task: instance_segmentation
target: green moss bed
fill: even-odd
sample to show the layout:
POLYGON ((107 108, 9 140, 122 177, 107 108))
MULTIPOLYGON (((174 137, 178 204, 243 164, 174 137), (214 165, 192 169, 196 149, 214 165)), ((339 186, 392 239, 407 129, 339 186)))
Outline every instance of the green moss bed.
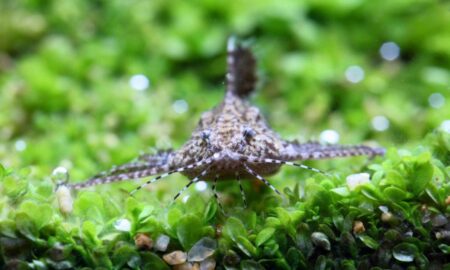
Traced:
POLYGON ((442 1, 231 1, 71 1, 7 0, 0 3, 0 269, 240 269, 450 269, 450 28, 449 3, 442 1), (258 60, 259 86, 251 101, 259 107, 275 130, 284 138, 302 141, 324 139, 323 134, 339 134, 339 143, 379 145, 387 148, 386 156, 370 159, 363 157, 304 162, 310 166, 326 171, 329 176, 286 166, 267 179, 284 194, 282 198, 263 185, 248 181, 243 182, 249 205, 244 208, 237 181, 219 182, 218 189, 223 212, 211 193, 211 182, 204 190, 195 184, 176 201, 171 199, 188 181, 182 175, 172 175, 131 196, 129 192, 144 180, 103 185, 69 192, 56 188, 59 181, 80 182, 115 165, 130 161, 141 153, 178 147, 186 141, 202 113, 219 103, 224 94, 225 44, 230 33, 242 37, 253 49, 258 60), (135 86, 132 78, 146 78, 148 83, 143 89, 135 86), (382 48, 399 49, 399 55, 383 56, 382 48))

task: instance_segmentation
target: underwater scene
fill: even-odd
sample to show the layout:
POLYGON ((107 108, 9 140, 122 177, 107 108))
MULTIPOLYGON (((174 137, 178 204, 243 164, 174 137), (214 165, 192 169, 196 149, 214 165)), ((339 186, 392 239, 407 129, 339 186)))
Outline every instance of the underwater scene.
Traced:
POLYGON ((424 269, 431 270, 450 269, 450 2, 435 0, 365 1, 327 0, 173 1, 1 0, 0 5, 0 269, 124 269, 175 270, 349 269, 424 269))

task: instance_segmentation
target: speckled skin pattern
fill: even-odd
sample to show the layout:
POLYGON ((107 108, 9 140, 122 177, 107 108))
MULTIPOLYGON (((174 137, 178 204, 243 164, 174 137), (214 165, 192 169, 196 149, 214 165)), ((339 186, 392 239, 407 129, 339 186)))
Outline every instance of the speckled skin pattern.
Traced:
MULTIPOLYGON (((177 168, 181 164, 184 166, 200 161, 212 156, 217 153, 220 155, 220 159, 212 164, 208 174, 204 179, 213 179, 217 171, 222 178, 235 177, 236 171, 243 175, 249 175, 241 163, 248 157, 280 158, 284 150, 283 142, 277 134, 269 128, 265 120, 260 113, 258 108, 250 105, 248 101, 241 98, 231 92, 228 92, 223 102, 214 109, 203 114, 196 129, 193 133, 192 136, 180 150, 175 152, 169 162, 171 168, 177 168)), ((271 174, 277 171, 281 164, 267 164, 255 163, 250 166, 261 175, 266 175, 271 174)), ((206 165, 194 170, 185 171, 182 173, 191 178, 199 174, 206 165)))
MULTIPOLYGON (((202 115, 197 127, 192 134, 191 138, 177 151, 162 151, 152 155, 147 154, 141 156, 135 161, 116 167, 109 171, 95 176, 85 182, 69 185, 75 189, 101 184, 145 177, 160 174, 139 187, 135 191, 171 174, 179 172, 191 179, 188 185, 175 196, 176 199, 189 185, 200 180, 219 180, 244 178, 249 179, 257 179, 263 182, 278 193, 276 189, 263 177, 274 173, 283 165, 295 166, 321 172, 316 169, 292 162, 298 160, 319 159, 365 155, 369 156, 384 155, 384 148, 374 148, 362 145, 343 146, 339 145, 325 145, 314 142, 302 143, 285 141, 275 132, 268 125, 258 108, 251 106, 248 100, 248 96, 254 89, 256 80, 255 69, 256 62, 250 50, 237 44, 235 40, 231 38, 228 44, 227 71, 227 90, 223 101, 216 107, 202 115)), ((215 183, 212 190, 215 192, 215 183)))

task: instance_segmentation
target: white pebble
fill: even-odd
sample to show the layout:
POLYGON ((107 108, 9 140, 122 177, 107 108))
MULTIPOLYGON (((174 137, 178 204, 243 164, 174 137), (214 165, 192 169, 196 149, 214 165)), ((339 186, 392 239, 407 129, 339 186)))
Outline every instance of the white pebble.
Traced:
POLYGON ((359 174, 354 174, 347 176, 346 181, 348 188, 351 191, 355 190, 357 187, 370 182, 370 175, 367 173, 357 173, 359 174))
POLYGON ((155 250, 164 252, 165 251, 166 251, 169 244, 170 240, 169 236, 162 234, 157 238, 155 246, 154 245, 155 250))
POLYGON ((131 224, 129 220, 127 219, 118 219, 114 224, 115 229, 117 229, 119 231, 129 232, 131 229, 131 224))

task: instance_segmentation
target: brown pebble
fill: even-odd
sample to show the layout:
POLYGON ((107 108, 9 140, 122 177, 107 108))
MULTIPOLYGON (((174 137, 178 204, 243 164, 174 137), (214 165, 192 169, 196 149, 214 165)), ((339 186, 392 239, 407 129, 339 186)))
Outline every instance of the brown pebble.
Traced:
POLYGON ((362 233, 366 230, 365 229, 364 225, 362 221, 355 221, 353 225, 353 233, 357 234, 362 233))
POLYGON ((152 249, 153 245, 153 240, 146 234, 142 233, 138 233, 134 238, 136 247, 141 250, 148 250, 152 249))
POLYGON ((448 196, 445 201, 446 206, 447 205, 450 205, 450 196, 448 196))
POLYGON ((215 259, 211 257, 208 258, 204 260, 205 261, 200 262, 200 270, 213 270, 215 269, 216 263, 215 259))
POLYGON ((384 222, 389 222, 391 221, 393 217, 392 213, 388 212, 383 212, 381 215, 381 220, 384 222))
POLYGON ((168 263, 170 265, 177 265, 182 264, 186 262, 187 255, 185 252, 179 251, 173 251, 173 252, 163 255, 163 257, 164 261, 168 263))
POLYGON ((176 270, 191 270, 192 268, 192 264, 188 262, 185 263, 177 265, 176 265, 171 269, 176 270))

